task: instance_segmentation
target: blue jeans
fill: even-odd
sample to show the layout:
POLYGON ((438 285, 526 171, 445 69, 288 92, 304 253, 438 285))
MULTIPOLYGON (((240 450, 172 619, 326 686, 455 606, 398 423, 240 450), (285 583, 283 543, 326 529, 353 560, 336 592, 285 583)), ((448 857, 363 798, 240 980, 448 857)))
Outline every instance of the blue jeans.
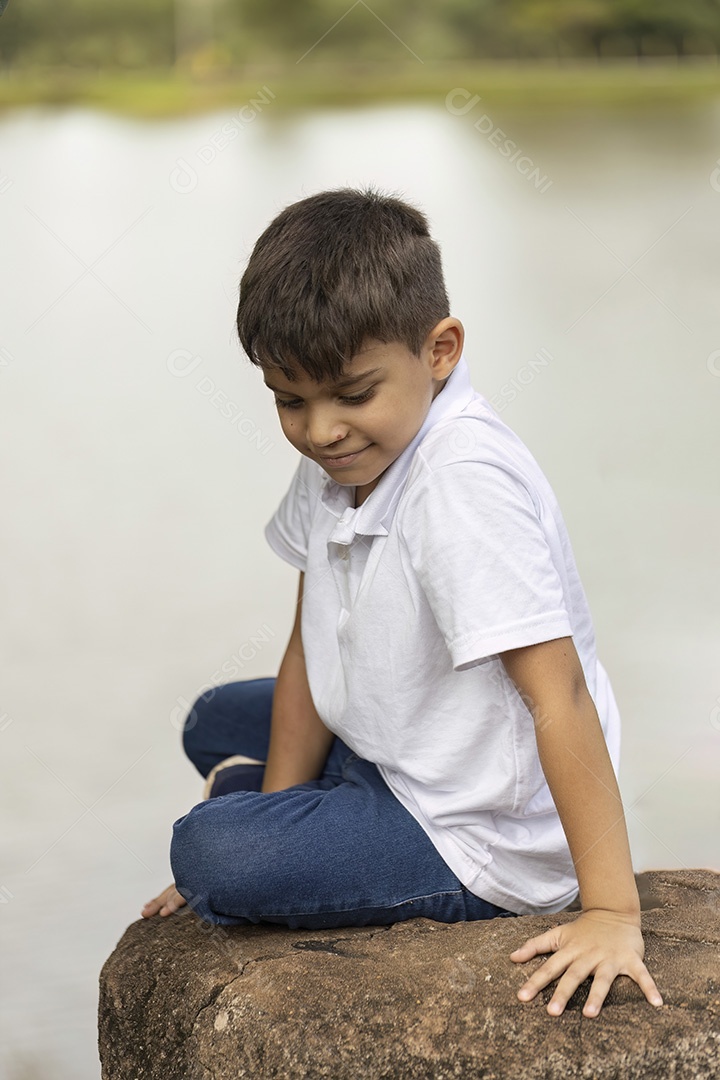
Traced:
MULTIPOLYGON (((247 781, 252 790, 239 790, 203 801, 174 823, 170 856, 176 887, 204 921, 220 924, 276 923, 295 928, 326 928, 374 924, 385 925, 419 916, 442 922, 485 919, 513 914, 474 895, 453 874, 418 823, 390 791, 373 763, 361 759, 336 737, 319 779, 270 794, 257 790, 263 766, 257 766, 258 776, 247 781)), ((274 677, 226 684, 198 699, 185 722, 182 739, 186 754, 204 777, 218 762, 237 753, 263 762, 267 758, 274 677)))

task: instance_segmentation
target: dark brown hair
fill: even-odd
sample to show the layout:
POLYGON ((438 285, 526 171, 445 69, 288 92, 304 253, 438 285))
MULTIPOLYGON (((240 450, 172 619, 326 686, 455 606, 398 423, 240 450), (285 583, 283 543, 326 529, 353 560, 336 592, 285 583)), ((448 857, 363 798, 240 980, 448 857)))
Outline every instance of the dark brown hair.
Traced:
POLYGON ((449 311, 439 247, 430 235, 426 215, 398 198, 375 191, 344 188, 322 192, 292 204, 279 213, 258 239, 240 283, 237 328, 242 346, 254 365, 277 368, 292 382, 297 366, 317 382, 340 379, 344 368, 367 339, 403 343, 417 356, 428 333, 449 311))

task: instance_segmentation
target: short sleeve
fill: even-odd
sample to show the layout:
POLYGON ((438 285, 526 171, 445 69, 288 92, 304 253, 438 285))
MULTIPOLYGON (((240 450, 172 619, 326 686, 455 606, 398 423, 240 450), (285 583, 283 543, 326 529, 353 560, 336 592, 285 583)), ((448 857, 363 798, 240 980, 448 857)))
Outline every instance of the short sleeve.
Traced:
POLYGON ((302 455, 288 490, 274 515, 265 527, 264 534, 271 548, 283 559, 301 571, 305 572, 308 549, 308 541, 312 519, 312 511, 316 504, 317 496, 315 489, 318 484, 317 470, 313 471, 313 463, 302 455))
POLYGON ((400 532, 410 563, 447 645, 455 671, 470 668, 506 650, 572 635, 572 629, 551 547, 531 493, 522 481, 501 467, 484 462, 464 461, 446 464, 421 476, 409 491, 400 512, 400 532))

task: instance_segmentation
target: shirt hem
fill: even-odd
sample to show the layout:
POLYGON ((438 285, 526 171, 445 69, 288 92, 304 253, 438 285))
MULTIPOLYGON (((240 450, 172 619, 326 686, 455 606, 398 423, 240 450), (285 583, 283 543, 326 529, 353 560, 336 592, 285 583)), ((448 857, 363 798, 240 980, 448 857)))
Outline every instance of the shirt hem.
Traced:
MULTIPOLYGON (((535 902, 519 897, 488 877, 487 871, 493 860, 491 849, 494 845, 488 843, 486 852, 487 860, 483 866, 471 865, 469 858, 454 845, 451 838, 447 847, 438 843, 437 829, 432 828, 411 801, 398 790, 385 766, 377 765, 380 775, 393 794, 422 828, 440 856, 448 867, 456 876, 463 886, 479 898, 518 915, 531 914, 552 914, 564 910, 578 895, 578 885, 562 893, 560 897, 546 902, 535 902)), ((452 830, 444 830, 451 835, 452 830)))
POLYGON ((553 914, 562 911, 577 898, 579 890, 577 886, 563 894, 560 898, 544 903, 535 903, 520 898, 516 895, 507 891, 497 884, 484 878, 484 868, 468 881, 461 878, 457 869, 451 866, 454 872, 460 879, 468 890, 481 899, 487 900, 496 905, 510 910, 519 915, 530 915, 553 914))

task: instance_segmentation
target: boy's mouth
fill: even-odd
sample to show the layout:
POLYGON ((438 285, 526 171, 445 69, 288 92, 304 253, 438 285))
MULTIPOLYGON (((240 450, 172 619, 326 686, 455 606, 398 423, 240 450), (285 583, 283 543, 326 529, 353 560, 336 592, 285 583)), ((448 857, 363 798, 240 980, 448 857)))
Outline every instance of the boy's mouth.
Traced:
POLYGON ((326 465, 332 468, 337 468, 352 464, 371 444, 355 452, 348 454, 330 457, 326 456, 321 456, 321 461, 326 465))

